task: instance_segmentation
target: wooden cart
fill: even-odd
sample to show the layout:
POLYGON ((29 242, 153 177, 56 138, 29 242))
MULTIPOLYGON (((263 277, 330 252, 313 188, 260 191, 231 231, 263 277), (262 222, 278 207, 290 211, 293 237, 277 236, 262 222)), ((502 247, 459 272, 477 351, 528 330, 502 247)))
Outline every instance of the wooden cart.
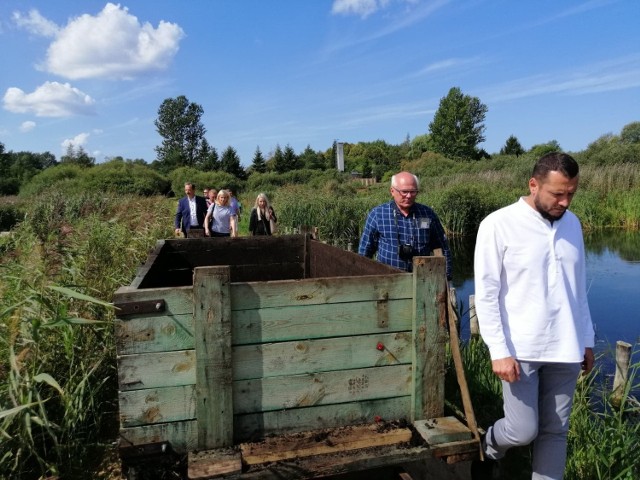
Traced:
POLYGON ((406 462, 436 456, 456 460, 472 457, 478 446, 468 429, 453 417, 443 417, 447 301, 444 257, 415 257, 413 273, 407 273, 301 235, 269 237, 160 240, 132 283, 115 292, 120 418, 120 449, 123 460, 168 448, 188 457, 188 478, 310 478, 406 462))

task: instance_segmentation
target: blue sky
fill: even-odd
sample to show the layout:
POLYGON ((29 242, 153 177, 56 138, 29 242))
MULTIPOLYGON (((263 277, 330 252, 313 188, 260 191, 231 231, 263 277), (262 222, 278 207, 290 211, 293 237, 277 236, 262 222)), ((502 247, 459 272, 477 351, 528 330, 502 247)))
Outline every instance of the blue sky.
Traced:
POLYGON ((250 165, 257 146, 265 155, 289 143, 299 154, 308 144, 315 150, 327 150, 334 140, 349 142, 384 140, 394 145, 427 132, 441 98, 454 86, 487 104, 485 150, 496 153, 512 133, 525 148, 556 139, 565 151, 579 151, 605 133, 618 134, 624 125, 640 119, 640 2, 636 0, 232 0, 134 0, 117 3, 89 0, 3 0, 0 4, 0 97, 0 141, 11 151, 51 152, 59 158, 70 142, 85 149, 99 161, 115 156, 153 161, 160 138, 153 123, 163 100, 183 95, 203 107, 207 141, 221 153, 229 145, 235 148, 245 166, 250 165))

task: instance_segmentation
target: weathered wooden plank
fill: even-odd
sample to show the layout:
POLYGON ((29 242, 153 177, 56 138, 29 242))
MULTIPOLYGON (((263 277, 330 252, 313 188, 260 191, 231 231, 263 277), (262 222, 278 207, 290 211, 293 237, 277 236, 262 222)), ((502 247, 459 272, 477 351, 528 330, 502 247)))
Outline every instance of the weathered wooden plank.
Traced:
POLYGON ((194 319, 196 366, 196 410, 198 426, 198 447, 205 449, 228 447, 233 446, 233 391, 231 337, 231 319, 229 287, 230 267, 197 267, 194 273, 194 319))
MULTIPOLYGON (((439 456, 440 448, 432 449, 426 446, 408 447, 402 444, 361 449, 350 452, 335 453, 277 462, 267 465, 258 465, 254 466, 244 473, 229 476, 224 480, 263 480, 296 479, 312 479, 360 472, 418 461, 422 461, 433 456, 439 456)), ((455 450, 465 453, 475 450, 478 446, 460 443, 448 444, 448 455, 455 455, 455 450)))
POLYGON ((473 435, 468 427, 455 417, 445 417, 414 421, 413 423, 416 430, 429 445, 434 445, 472 439, 473 435))
POLYGON ((252 282, 244 284, 235 284, 231 286, 232 310, 250 310, 260 308, 273 308, 296 305, 333 304, 351 302, 406 299, 412 299, 412 288, 413 282, 412 275, 407 273, 354 277, 343 277, 267 282, 252 282))
POLYGON ((407 364, 411 362, 412 339, 410 332, 396 332, 398 333, 353 336, 311 340, 306 340, 238 346, 233 349, 233 377, 235 381, 241 380, 318 372, 399 364, 407 364))
POLYGON ((144 316, 125 320, 115 319, 115 332, 116 346, 118 355, 127 355, 143 353, 176 351, 195 348, 193 328, 193 314, 180 314, 167 316, 144 316))
POLYGON ((268 378, 234 382, 235 413, 245 413, 285 409, 354 401, 401 396, 410 394, 409 388, 411 384, 412 374, 410 364, 380 367, 268 378))
POLYGON ((135 288, 139 288, 144 279, 147 275, 164 248, 165 240, 158 240, 155 246, 150 253, 147 258, 145 262, 142 266, 138 268, 136 276, 131 283, 129 287, 135 288))
MULTIPOLYGON (((236 345, 338 336, 373 334, 410 330, 411 324, 410 313, 412 306, 409 300, 385 302, 386 308, 382 311, 377 302, 362 302, 338 305, 327 305, 246 311, 232 312, 232 337, 236 345), (382 315, 387 323, 379 323, 382 315)), ((191 313, 161 317, 145 316, 116 321, 116 341, 118 355, 124 355, 169 351, 194 348, 193 319, 191 313)))
POLYGON ((210 450, 198 452, 189 452, 188 459, 188 478, 192 480, 205 480, 213 478, 218 478, 228 474, 241 472, 242 468, 242 464, 241 453, 235 449, 226 449, 222 450, 210 450))
MULTIPOLYGON (((193 314, 193 304, 192 287, 140 289, 134 289, 130 287, 120 287, 115 293, 113 297, 113 303, 128 303, 138 301, 145 301, 159 299, 163 299, 165 303, 165 310, 164 315, 170 316, 188 313, 193 314)), ((152 313, 135 316, 127 316, 121 319, 125 321, 132 318, 141 318, 158 316, 152 313)))
POLYGON ((189 386, 168 387, 156 388, 119 392, 119 409, 120 425, 124 427, 189 420, 196 419, 196 392, 194 384, 189 386))
POLYGON ((340 249, 315 241, 310 241, 308 255, 310 257, 309 266, 309 278, 333 277, 342 277, 354 275, 360 276, 367 275, 394 274, 403 273, 403 271, 397 269, 349 251, 340 249))
POLYGON ((389 301, 386 314, 389 320, 387 327, 379 327, 378 322, 379 309, 376 301, 343 303, 339 305, 329 304, 306 306, 293 306, 255 310, 244 310, 235 312, 233 316, 234 345, 281 341, 288 341, 309 338, 319 338, 392 332, 410 330, 411 322, 412 303, 409 299, 389 301))
POLYGON ((240 445, 243 462, 248 465, 252 465, 291 459, 341 452, 348 452, 354 450, 379 446, 388 446, 406 443, 411 439, 412 431, 407 428, 381 428, 377 425, 363 425, 359 426, 349 426, 331 430, 313 431, 306 432, 292 436, 279 436, 266 438, 261 443, 248 443, 240 445))
POLYGON ((176 452, 181 454, 193 450, 197 449, 197 420, 190 420, 187 421, 162 423, 128 428, 121 428, 119 434, 119 441, 121 446, 133 446, 159 442, 168 441, 176 452))
POLYGON ((162 387, 195 384, 196 355, 194 349, 181 351, 122 356, 118 358, 118 370, 119 390, 123 391, 162 387))
POLYGON ((369 423, 377 418, 385 420, 393 420, 408 419, 410 407, 410 396, 398 397, 320 406, 255 413, 243 415, 236 415, 234 419, 234 434, 236 442, 253 441, 272 435, 286 433, 291 433, 322 428, 332 428, 342 426, 369 423))
MULTIPOLYGON (((401 397, 358 401, 346 403, 252 413, 234 415, 234 441, 245 441, 277 433, 294 432, 311 429, 333 427, 370 422, 376 418, 397 420, 409 418, 409 395, 401 397)), ((124 428, 162 423, 195 420, 196 399, 195 384, 177 387, 170 387, 119 392, 120 408, 120 424, 124 428)))
POLYGON ((445 261, 444 257, 414 257, 413 261, 414 295, 413 331, 414 347, 414 361, 415 369, 413 379, 412 394, 414 398, 412 413, 411 417, 412 421, 430 418, 442 417, 444 412, 444 373, 446 331, 444 327, 444 315, 446 315, 446 288, 445 261))

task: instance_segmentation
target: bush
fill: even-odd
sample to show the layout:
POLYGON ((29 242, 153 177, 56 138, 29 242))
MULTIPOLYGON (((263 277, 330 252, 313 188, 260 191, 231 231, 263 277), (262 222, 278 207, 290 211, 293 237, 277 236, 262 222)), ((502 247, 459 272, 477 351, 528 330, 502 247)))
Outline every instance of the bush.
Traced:
POLYGON ((152 195, 166 195, 170 189, 169 181, 159 173, 144 165, 126 163, 120 160, 112 160, 112 161, 97 165, 89 169, 83 170, 81 177, 86 189, 99 192, 111 192, 119 194, 134 194, 147 196, 152 195))

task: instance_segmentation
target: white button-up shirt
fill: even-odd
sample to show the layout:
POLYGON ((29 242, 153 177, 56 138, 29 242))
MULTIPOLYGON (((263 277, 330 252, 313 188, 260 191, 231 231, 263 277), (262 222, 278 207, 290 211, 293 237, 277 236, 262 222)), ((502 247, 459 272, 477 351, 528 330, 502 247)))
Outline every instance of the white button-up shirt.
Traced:
POLYGON ((577 217, 567 210, 562 218, 551 223, 521 198, 518 202, 494 212, 482 221, 477 236, 474 259, 475 281, 475 304, 482 337, 489 348, 492 360, 510 357, 525 361, 542 361, 566 363, 583 361, 584 348, 594 346, 594 331, 587 301, 585 255, 581 226, 577 217))

